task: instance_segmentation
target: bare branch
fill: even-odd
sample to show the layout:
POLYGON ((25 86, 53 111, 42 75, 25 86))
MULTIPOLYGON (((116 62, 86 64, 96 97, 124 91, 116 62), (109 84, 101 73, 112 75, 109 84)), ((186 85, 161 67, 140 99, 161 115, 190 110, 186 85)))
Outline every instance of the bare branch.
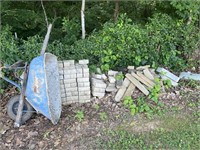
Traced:
POLYGON ((43 3, 43 1, 41 0, 41 4, 43 9, 44 14, 46 23, 47 25, 47 29, 49 25, 48 20, 45 9, 43 3))

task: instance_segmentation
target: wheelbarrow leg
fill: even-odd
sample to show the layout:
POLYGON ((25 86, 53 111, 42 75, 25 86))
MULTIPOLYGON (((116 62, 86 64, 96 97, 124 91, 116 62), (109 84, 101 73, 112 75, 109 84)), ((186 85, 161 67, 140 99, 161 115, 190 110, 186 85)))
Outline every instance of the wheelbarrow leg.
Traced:
POLYGON ((18 109, 16 119, 14 125, 14 127, 20 127, 21 123, 22 114, 24 103, 25 93, 26 89, 27 77, 28 76, 27 71, 27 67, 25 67, 23 80, 21 89, 21 93, 20 96, 18 109))

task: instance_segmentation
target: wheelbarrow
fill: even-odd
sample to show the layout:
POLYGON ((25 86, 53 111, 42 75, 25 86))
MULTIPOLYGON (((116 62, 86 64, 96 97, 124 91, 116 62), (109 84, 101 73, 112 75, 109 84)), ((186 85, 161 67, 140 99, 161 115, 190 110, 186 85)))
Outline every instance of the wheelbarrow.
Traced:
POLYGON ((20 95, 16 95, 9 100, 7 106, 7 113, 11 119, 15 120, 15 126, 18 127, 29 119, 30 119, 34 112, 40 113, 49 119, 50 119, 53 124, 57 124, 59 120, 61 113, 61 101, 60 90, 59 77, 57 57, 50 53, 44 53, 47 45, 50 32, 51 26, 50 27, 44 41, 43 47, 41 51, 41 55, 33 59, 28 68, 27 63, 23 64, 21 61, 14 64, 10 66, 6 66, 1 67, 0 72, 0 76, 1 78, 17 87, 20 91, 20 95), (3 68, 8 69, 13 69, 15 70, 22 69, 24 70, 22 78, 18 77, 21 82, 18 84, 3 75, 1 71, 3 68))

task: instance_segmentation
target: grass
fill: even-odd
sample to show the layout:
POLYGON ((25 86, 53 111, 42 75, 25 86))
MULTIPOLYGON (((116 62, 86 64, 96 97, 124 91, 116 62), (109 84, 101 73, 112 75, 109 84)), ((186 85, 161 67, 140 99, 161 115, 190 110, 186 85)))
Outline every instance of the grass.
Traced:
POLYGON ((146 132, 141 133, 137 133, 133 131, 132 131, 127 126, 127 130, 109 130, 105 132, 101 139, 98 139, 97 145, 98 147, 97 149, 121 150, 146 149, 182 149, 180 150, 189 149, 195 149, 193 150, 199 149, 200 145, 200 126, 198 118, 196 116, 192 116, 178 113, 180 114, 166 116, 166 117, 159 118, 159 119, 161 123, 155 130, 150 130, 146 132))

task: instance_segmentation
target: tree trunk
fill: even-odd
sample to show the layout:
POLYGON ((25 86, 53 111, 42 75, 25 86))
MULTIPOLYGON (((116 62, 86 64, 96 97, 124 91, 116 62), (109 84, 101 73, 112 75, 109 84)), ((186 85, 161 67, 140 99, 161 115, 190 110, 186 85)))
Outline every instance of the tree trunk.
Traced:
POLYGON ((114 22, 117 22, 119 13, 119 0, 116 0, 115 3, 114 16, 114 22))
POLYGON ((85 0, 82 0, 81 14, 81 19, 82 33, 82 39, 85 39, 85 18, 84 14, 85 8, 85 0))

